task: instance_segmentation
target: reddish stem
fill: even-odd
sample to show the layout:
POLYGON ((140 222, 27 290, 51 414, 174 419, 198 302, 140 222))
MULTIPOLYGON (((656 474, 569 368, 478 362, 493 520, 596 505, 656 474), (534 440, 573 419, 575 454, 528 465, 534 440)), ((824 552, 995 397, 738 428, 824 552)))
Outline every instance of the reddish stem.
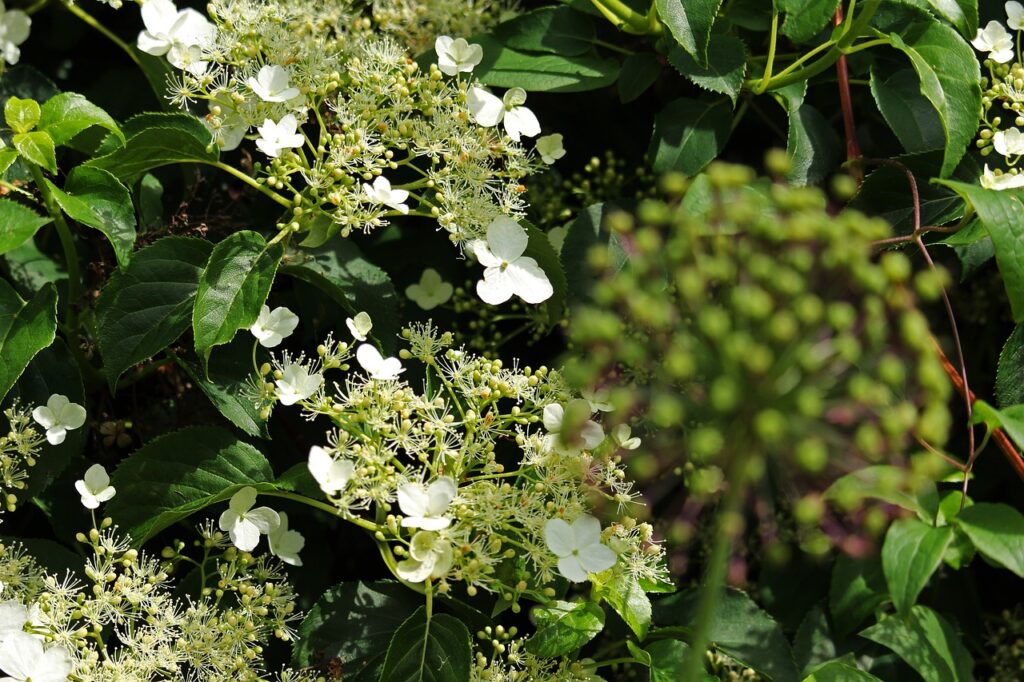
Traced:
MULTIPOLYGON (((842 110, 848 162, 857 162, 861 157, 861 153, 856 136, 855 125, 846 54, 842 54, 836 62, 838 84, 842 110)), ((862 168, 856 163, 849 163, 849 169, 852 176, 860 186, 864 178, 862 168)), ((842 25, 844 15, 841 2, 837 7, 833 20, 834 26, 842 25)))

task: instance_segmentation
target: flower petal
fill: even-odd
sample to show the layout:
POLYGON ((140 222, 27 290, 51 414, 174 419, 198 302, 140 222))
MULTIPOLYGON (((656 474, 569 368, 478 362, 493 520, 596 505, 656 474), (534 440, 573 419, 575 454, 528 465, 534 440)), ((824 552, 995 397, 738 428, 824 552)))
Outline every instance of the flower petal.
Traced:
POLYGON ((553 294, 553 287, 545 272, 541 269, 535 260, 529 257, 520 257, 507 267, 506 274, 513 283, 515 293, 526 302, 532 304, 538 304, 549 299, 553 294))
POLYGON ((575 583, 584 582, 588 579, 588 573, 583 567, 578 557, 570 555, 562 557, 558 560, 558 568, 560 573, 568 580, 575 583))
POLYGON ((517 221, 505 216, 499 216, 490 223, 487 229, 487 245, 496 258, 510 262, 520 258, 527 248, 528 242, 528 236, 526 231, 517 221))
POLYGON ((268 534, 277 528, 280 524, 280 517, 278 513, 272 509, 264 506, 253 509, 246 513, 245 518, 250 522, 263 534, 268 534))
POLYGON ((555 518, 547 521, 544 530, 544 535, 545 541, 548 547, 556 556, 563 557, 571 555, 576 546, 575 543, 575 536, 571 527, 567 522, 562 519, 555 518))

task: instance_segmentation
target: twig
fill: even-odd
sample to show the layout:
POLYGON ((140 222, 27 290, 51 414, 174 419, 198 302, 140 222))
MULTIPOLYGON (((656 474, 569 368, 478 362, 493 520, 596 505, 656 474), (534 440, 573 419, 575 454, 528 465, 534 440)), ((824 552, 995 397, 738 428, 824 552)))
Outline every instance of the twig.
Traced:
MULTIPOLYGON (((857 141, 846 54, 841 54, 836 62, 837 76, 844 126, 848 162, 855 162, 861 158, 861 151, 857 141)), ((857 164, 851 164, 850 170, 858 186, 863 183, 864 175, 862 170, 857 164)), ((838 3, 833 20, 834 25, 838 27, 843 24, 844 18, 842 3, 838 3)))

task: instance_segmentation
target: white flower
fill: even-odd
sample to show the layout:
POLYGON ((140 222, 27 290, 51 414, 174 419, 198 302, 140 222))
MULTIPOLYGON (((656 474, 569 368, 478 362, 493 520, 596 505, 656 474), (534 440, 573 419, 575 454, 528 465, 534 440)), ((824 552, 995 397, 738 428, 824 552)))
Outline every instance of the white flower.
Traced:
POLYGON ((642 440, 638 437, 631 437, 631 426, 622 423, 613 430, 612 435, 614 442, 622 448, 628 450, 636 450, 640 445, 642 440))
POLYGON ((110 485, 110 479, 104 467, 99 464, 93 464, 86 472, 83 479, 75 481, 75 486, 81 497, 81 504, 88 509, 97 509, 100 504, 113 498, 116 492, 115 488, 110 485))
POLYGON ((8 600, 0 603, 0 645, 13 633, 22 632, 26 624, 30 619, 29 609, 20 603, 14 600, 8 600))
POLYGON ((274 380, 277 387, 277 397, 283 405, 291 405, 308 398, 316 392, 324 380, 320 373, 312 372, 304 365, 298 362, 288 362, 281 369, 281 378, 274 380))
POLYGON ((399 506, 404 516, 401 526, 435 531, 447 528, 452 520, 444 515, 457 493, 457 485, 451 477, 441 476, 428 485, 418 482, 409 482, 400 486, 397 494, 399 506))
POLYGON ((293 333, 299 322, 299 318, 286 307, 277 307, 272 312, 268 305, 263 305, 257 320, 250 328, 250 332, 254 335, 262 346, 270 348, 278 345, 287 337, 293 333))
POLYGON ((296 117, 292 114, 287 114, 276 123, 271 119, 265 119, 263 124, 257 127, 260 136, 256 141, 257 147, 270 157, 277 158, 282 149, 302 147, 304 140, 302 134, 297 132, 298 124, 296 117))
POLYGON ((223 151, 230 151, 239 147, 249 129, 249 125, 238 111, 230 96, 221 93, 208 102, 210 113, 203 118, 203 123, 212 133, 219 148, 223 151), (213 120, 217 120, 214 126, 213 120))
POLYGON ((226 531, 235 547, 242 551, 251 551, 257 546, 261 534, 268 534, 277 529, 280 524, 280 515, 268 507, 252 508, 257 498, 257 490, 249 485, 234 493, 229 502, 229 508, 222 513, 219 519, 220 530, 226 531))
POLYGON ((1018 30, 1024 30, 1024 6, 1019 2, 1012 0, 1005 3, 1004 7, 1008 17, 1007 23, 1011 29, 1018 30))
POLYGON ((573 582, 585 582, 591 573, 597 573, 612 567, 617 562, 616 554, 609 548, 601 543, 601 531, 600 522, 592 516, 583 515, 571 524, 561 519, 551 519, 547 521, 544 531, 545 540, 548 547, 558 558, 558 570, 564 577, 573 582))
POLYGON ((279 512, 279 525, 268 534, 268 541, 271 552, 278 557, 285 563, 295 566, 302 566, 303 562, 298 555, 303 548, 305 543, 304 537, 297 531, 288 528, 288 520, 286 512, 279 512))
POLYGON ((31 18, 22 10, 6 10, 4 3, 0 0, 0 61, 13 65, 20 60, 20 50, 18 46, 28 38, 31 25, 31 18))
POLYGON ((378 176, 374 180, 373 184, 363 183, 363 189, 365 194, 371 202, 378 204, 384 204, 403 214, 408 214, 410 209, 408 205, 403 202, 408 198, 409 194, 408 190, 394 189, 393 190, 389 180, 382 176, 378 176))
POLYGON ((609 402, 610 393, 608 389, 600 388, 602 389, 586 389, 582 391, 582 396, 589 404, 592 412, 610 412, 614 410, 614 406, 609 402))
POLYGON ((453 563, 453 553, 450 543, 433 532, 422 530, 415 534, 411 540, 409 550, 410 558, 398 563, 396 567, 399 577, 411 583, 423 582, 429 578, 440 579, 447 574, 453 563))
POLYGON ((137 39, 137 46, 142 51, 155 56, 167 56, 168 61, 177 68, 186 69, 197 76, 205 72, 208 63, 202 59, 204 49, 212 45, 216 36, 216 27, 201 14, 190 8, 179 11, 172 0, 146 0, 140 9, 146 30, 140 33, 137 39))
POLYGON ((980 184, 983 188, 997 190, 1013 189, 1017 188, 1024 187, 1024 174, 996 173, 988 168, 986 163, 980 180, 980 184))
MULTIPOLYGON (((566 408, 559 404, 553 403, 545 406, 543 413, 543 424, 550 435, 546 440, 548 446, 552 447, 557 451, 568 454, 578 452, 579 448, 565 441, 563 432, 566 408)), ((587 420, 580 427, 578 437, 584 449, 594 449, 604 440, 604 434, 602 426, 592 420, 587 420)), ((569 404, 571 410, 589 413, 591 405, 585 400, 576 399, 569 404)))
POLYGON ((536 146, 537 151, 541 156, 542 161, 547 164, 552 164, 557 160, 565 156, 566 152, 563 146, 563 136, 560 134, 551 134, 537 139, 536 146))
POLYGON ((72 656, 61 646, 51 646, 45 649, 41 640, 27 633, 15 631, 0 646, 0 670, 7 674, 0 682, 66 682, 73 668, 72 656))
POLYGON ((266 102, 286 102, 300 95, 298 88, 289 86, 289 72, 279 65, 264 65, 255 77, 248 78, 246 82, 252 91, 262 100, 266 102))
POLYGON ((46 406, 35 407, 32 413, 33 419, 41 426, 46 429, 46 436, 49 443, 53 445, 58 445, 64 442, 68 431, 79 428, 85 423, 87 411, 81 405, 71 402, 66 396, 59 394, 54 394, 49 397, 46 406))
POLYGON ((533 258, 524 256, 528 243, 528 236, 524 228, 508 217, 500 216, 492 221, 488 227, 486 240, 474 240, 470 246, 477 259, 485 268, 483 279, 477 283, 477 292, 481 299, 491 305, 501 304, 516 294, 528 303, 535 304, 543 302, 553 295, 553 288, 545 273, 533 258))
POLYGON ((384 358, 378 350, 372 344, 361 344, 356 350, 356 359, 362 368, 372 379, 381 380, 396 380, 399 374, 405 371, 399 359, 395 357, 384 358))
POLYGON ((415 302, 422 310, 431 310, 447 302, 453 294, 453 285, 443 280, 438 272, 432 268, 426 268, 423 272, 419 282, 408 286, 405 291, 407 297, 415 302))
POLYGON ((540 124, 533 112, 524 106, 526 99, 526 92, 521 88, 513 88, 507 91, 501 100, 481 87, 475 86, 470 88, 467 94, 467 104, 475 122, 485 127, 492 127, 503 121, 506 132, 514 140, 519 141, 522 134, 532 138, 540 133, 540 124))
POLYGON ((328 495, 332 495, 343 490, 354 475, 355 469, 353 462, 346 460, 335 460, 326 450, 319 446, 313 446, 310 450, 308 460, 308 469, 319 485, 322 491, 328 495))
POLYGON ((463 38, 452 39, 448 36, 438 36, 435 41, 435 50, 438 56, 438 67, 441 72, 449 76, 454 76, 460 72, 471 72, 475 66, 479 64, 483 56, 482 47, 478 44, 470 44, 463 38))
POLYGON ((1004 157, 1017 156, 1024 154, 1024 135, 1019 128, 1011 128, 1005 131, 1001 130, 995 133, 993 137, 993 145, 996 151, 1004 157))
POLYGON ((373 324, 369 314, 364 311, 358 313, 352 318, 346 318, 346 325, 354 338, 358 341, 365 342, 369 333, 372 329, 373 324))
POLYGON ((1012 37, 1000 22, 993 20, 988 23, 984 29, 979 29, 975 39, 970 42, 979 52, 988 52, 991 59, 998 63, 1006 63, 1014 57, 1014 42, 1012 37))

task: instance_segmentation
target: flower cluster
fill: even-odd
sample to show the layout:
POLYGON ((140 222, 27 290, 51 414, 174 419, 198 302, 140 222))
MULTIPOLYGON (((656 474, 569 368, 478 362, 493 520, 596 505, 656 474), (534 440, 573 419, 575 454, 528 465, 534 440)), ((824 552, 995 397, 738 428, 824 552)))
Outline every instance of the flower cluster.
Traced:
POLYGON ((3 508, 9 511, 15 511, 18 501, 17 491, 25 490, 28 477, 28 470, 36 464, 36 460, 45 439, 34 426, 28 413, 16 402, 4 412, 8 425, 8 432, 0 438, 0 494, 3 498, 3 508))
POLYGON ((326 418, 333 424, 324 443, 310 448, 309 473, 339 514, 373 533, 392 571, 407 584, 434 583, 445 592, 453 582, 463 583, 471 596, 480 588, 498 594, 517 610, 521 597, 543 602, 552 598, 557 578, 581 583, 600 573, 603 581, 619 578, 651 583, 665 578, 661 546, 654 541, 652 528, 622 513, 634 503, 635 494, 619 458, 624 447, 615 436, 607 436, 596 418, 596 405, 572 394, 559 373, 547 368, 511 367, 452 347, 452 337, 427 323, 404 331, 409 346, 396 357, 385 357, 368 341, 356 346, 330 339, 319 347, 316 361, 284 357, 264 366, 253 382, 259 408, 267 415, 276 402, 300 404, 309 419, 326 418), (616 521, 603 528, 595 515, 601 507, 616 513, 616 521), (413 371, 426 380, 423 391, 416 391, 404 377, 413 371), (327 371, 345 372, 332 391, 325 390, 327 371), (312 378, 296 392, 295 376, 312 378))
POLYGON ((988 71, 988 78, 982 77, 983 109, 977 146, 984 157, 996 152, 1005 168, 991 169, 986 163, 980 182, 983 187, 1000 190, 1024 187, 1024 177, 1017 166, 1024 152, 1024 72, 1024 65, 1020 58, 1020 31, 1024 29, 1024 5, 1013 0, 1005 3, 1008 25, 1015 33, 1011 34, 1001 22, 992 20, 978 33, 972 44, 977 50, 987 54, 984 64, 988 71))

